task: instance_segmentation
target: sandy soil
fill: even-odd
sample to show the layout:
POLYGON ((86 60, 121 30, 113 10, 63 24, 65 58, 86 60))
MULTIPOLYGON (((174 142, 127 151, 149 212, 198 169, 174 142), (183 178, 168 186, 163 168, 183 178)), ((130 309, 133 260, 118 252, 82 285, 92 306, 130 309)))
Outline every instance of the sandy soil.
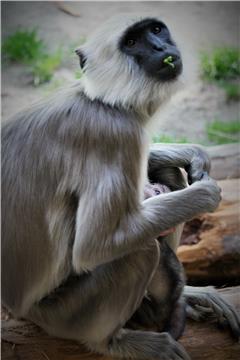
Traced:
MULTIPOLYGON (((161 128, 165 133, 179 137, 185 136, 194 141, 206 141, 205 124, 217 118, 223 120, 231 120, 239 118, 239 104, 235 102, 227 103, 223 91, 215 87, 204 84, 199 80, 199 51, 210 49, 217 46, 230 45, 239 46, 239 17, 240 3, 234 2, 101 2, 68 2, 67 6, 75 12, 81 14, 77 18, 60 11, 55 2, 20 2, 2 2, 2 33, 3 39, 20 27, 30 28, 37 27, 40 36, 46 41, 50 49, 63 44, 73 48, 82 38, 86 38, 90 32, 106 19, 115 14, 122 12, 153 14, 161 17, 169 26, 182 52, 185 70, 184 74, 185 86, 171 101, 167 107, 159 115, 161 128)), ((29 75, 23 66, 14 64, 8 65, 3 64, 2 71, 2 115, 4 121, 22 108, 27 106, 32 102, 49 93, 51 87, 47 85, 35 88, 31 85, 29 75)), ((69 54, 69 61, 54 75, 53 83, 59 78, 63 84, 74 79, 74 73, 78 68, 78 60, 73 52, 69 54)))

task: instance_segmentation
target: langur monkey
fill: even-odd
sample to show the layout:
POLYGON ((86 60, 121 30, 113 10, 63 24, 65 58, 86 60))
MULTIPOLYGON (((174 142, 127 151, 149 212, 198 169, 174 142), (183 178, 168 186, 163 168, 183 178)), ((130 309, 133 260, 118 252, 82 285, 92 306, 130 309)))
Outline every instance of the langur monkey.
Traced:
MULTIPOLYGON (((104 24, 77 52, 84 74, 80 81, 53 97, 24 111, 2 127, 2 299, 4 304, 14 315, 30 319, 51 334, 60 337, 79 340, 95 352, 130 359, 190 359, 185 350, 169 333, 129 329, 126 323, 140 307, 146 294, 157 304, 161 304, 164 277, 159 261, 161 257, 159 242, 155 240, 159 234, 188 220, 200 213, 215 210, 220 200, 220 190, 215 181, 206 175, 209 170, 209 158, 199 146, 164 145, 156 151, 149 151, 148 127, 154 114, 170 97, 177 86, 182 69, 181 55, 166 25, 157 18, 129 18, 124 16, 104 24), (174 191, 143 200, 143 190, 148 174, 152 182, 176 187, 174 191), (177 167, 186 168, 190 186, 182 187, 178 177, 177 167)), ((199 289, 186 288, 183 295, 193 317, 198 317, 198 312, 192 307, 196 304, 212 308, 218 316, 226 318, 233 332, 239 335, 239 320, 234 309, 215 294, 199 289)), ((176 236, 170 236, 168 244, 173 250, 177 245, 176 236)))

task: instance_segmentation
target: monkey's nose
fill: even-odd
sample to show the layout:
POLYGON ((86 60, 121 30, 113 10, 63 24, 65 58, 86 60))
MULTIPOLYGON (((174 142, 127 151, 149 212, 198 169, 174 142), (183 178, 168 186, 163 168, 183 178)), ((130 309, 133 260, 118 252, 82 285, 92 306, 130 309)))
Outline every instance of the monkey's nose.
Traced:
POLYGON ((161 52, 166 50, 166 47, 163 45, 158 45, 154 44, 153 47, 154 50, 161 52))

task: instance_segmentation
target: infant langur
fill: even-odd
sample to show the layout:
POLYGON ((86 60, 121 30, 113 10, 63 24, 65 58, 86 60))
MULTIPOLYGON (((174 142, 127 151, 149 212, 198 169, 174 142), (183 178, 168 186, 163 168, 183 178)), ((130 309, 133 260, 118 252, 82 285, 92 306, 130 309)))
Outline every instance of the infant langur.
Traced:
MULTIPOLYGON (((171 334, 177 340, 183 333, 186 317, 186 304, 183 295, 185 280, 184 270, 174 251, 168 243, 170 234, 171 236, 177 231, 176 227, 160 232, 158 239, 160 250, 159 275, 153 283, 155 282, 154 286, 161 288, 157 302, 148 294, 144 297, 140 307, 135 313, 127 324, 129 326, 136 329, 140 326, 144 327, 155 328, 160 332, 165 331, 171 334)), ((160 194, 169 193, 171 190, 165 185, 157 183, 155 184, 147 183, 144 188, 144 198, 147 199, 160 194)), ((181 232, 182 225, 178 225, 180 232, 181 232)))
MULTIPOLYGON (((183 347, 168 333, 128 329, 126 323, 141 306, 146 291, 151 301, 161 308, 164 296, 166 276, 161 262, 159 241, 155 240, 159 234, 184 222, 201 213, 215 210, 220 200, 220 190, 215 181, 202 175, 210 169, 209 158, 202 148, 192 145, 162 145, 156 151, 149 148, 149 125, 155 112, 167 101, 176 89, 182 69, 181 55, 167 27, 161 20, 154 18, 131 18, 124 16, 109 22, 98 29, 77 52, 83 72, 80 81, 51 98, 22 112, 2 127, 2 299, 4 304, 14 315, 30 319, 54 336, 73 339, 83 343, 91 349, 100 353, 128 359, 189 359, 183 347), (147 180, 147 172, 152 183, 160 183, 176 190, 143 200, 144 185, 147 180), (179 175, 174 169, 181 167, 187 170, 190 186, 185 188, 178 185, 179 175)), ((199 303, 212 308, 219 317, 225 318, 235 334, 239 334, 239 320, 234 309, 215 293, 184 287, 184 298, 189 307, 199 303)), ((170 233, 167 244, 175 251, 178 241, 170 233)), ((168 254, 161 257, 168 260, 168 254)))

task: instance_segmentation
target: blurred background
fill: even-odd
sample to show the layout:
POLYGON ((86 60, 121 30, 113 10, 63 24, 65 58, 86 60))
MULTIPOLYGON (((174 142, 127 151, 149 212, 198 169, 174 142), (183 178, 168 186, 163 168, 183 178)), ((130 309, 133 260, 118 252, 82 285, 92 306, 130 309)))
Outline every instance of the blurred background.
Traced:
POLYGON ((212 160, 212 176, 218 180, 223 190, 223 200, 217 213, 201 216, 186 225, 178 254, 186 270, 189 283, 198 284, 202 283, 219 285, 238 284, 240 277, 240 243, 239 194, 240 162, 239 157, 240 111, 239 103, 240 95, 239 81, 240 77, 239 53, 240 35, 239 2, 148 2, 115 2, 27 1, 2 1, 2 117, 4 121, 18 111, 43 97, 48 97, 60 88, 81 77, 80 67, 74 49, 88 38, 89 34, 108 18, 122 12, 134 14, 138 13, 157 16, 166 22, 182 53, 184 66, 183 87, 172 99, 166 107, 157 114, 159 118, 159 128, 153 136, 153 143, 163 142, 198 143, 209 146, 208 150, 212 160))
POLYGON ((65 1, 45 2, 37 1, 29 2, 19 1, 8 2, 2 1, 2 21, 3 55, 2 72, 2 113, 4 120, 41 97, 47 96, 61 87, 81 76, 77 57, 74 52, 75 47, 86 40, 89 34, 94 30, 106 19, 121 12, 132 13, 152 14, 160 17, 167 23, 182 52, 184 67, 184 85, 182 89, 159 115, 160 121, 159 133, 154 137, 153 141, 176 142, 200 142, 204 144, 214 144, 238 141, 239 135, 239 99, 240 95, 239 82, 239 22, 240 2, 117 2, 78 2, 65 1))

